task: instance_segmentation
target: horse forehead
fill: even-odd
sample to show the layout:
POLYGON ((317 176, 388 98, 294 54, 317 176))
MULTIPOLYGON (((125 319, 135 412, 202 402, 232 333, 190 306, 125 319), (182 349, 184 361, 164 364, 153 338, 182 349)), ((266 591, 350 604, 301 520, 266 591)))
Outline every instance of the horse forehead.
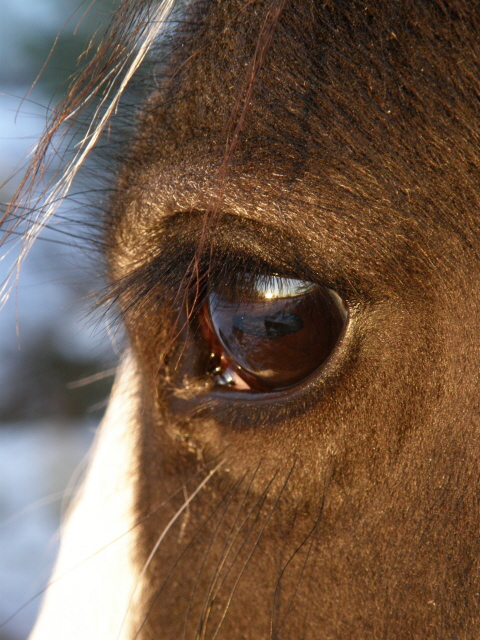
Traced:
MULTIPOLYGON (((383 146, 400 145, 401 140, 388 138, 387 133, 407 134, 412 126, 423 134, 437 127, 438 121, 447 122, 453 131, 468 114, 465 104, 475 105, 474 89, 477 83, 470 73, 476 68, 477 32, 473 13, 457 30, 452 16, 430 3, 415 3, 365 2, 360 4, 326 3, 299 0, 286 3, 273 38, 268 43, 268 55, 262 56, 262 47, 255 49, 255 38, 261 33, 264 11, 246 11, 239 14, 235 3, 209 4, 208 16, 191 31, 179 29, 176 39, 177 48, 183 52, 173 54, 164 85, 149 106, 148 128, 160 119, 178 140, 208 140, 209 145, 217 132, 220 145, 225 143, 225 125, 231 125, 232 110, 241 115, 245 100, 248 104, 248 127, 244 128, 255 142, 261 136, 263 149, 273 149, 276 143, 285 146, 287 137, 291 142, 291 152, 305 153, 306 149, 297 143, 301 140, 312 145, 321 138, 324 155, 339 151, 338 143, 328 148, 326 135, 336 142, 342 139, 351 162, 352 149, 371 138, 380 124, 383 128, 383 146), (449 107, 457 111, 444 112, 449 107)), ((375 150, 382 156, 382 146, 375 150)))
POLYGON ((474 132, 477 119, 472 80, 468 91, 464 79, 471 76, 473 29, 447 30, 451 17, 424 7, 413 7, 409 16, 404 3, 397 12, 386 2, 345 9, 335 3, 334 10, 315 2, 289 3, 247 101, 245 95, 248 64, 255 51, 246 33, 259 33, 263 12, 237 17, 233 3, 211 7, 191 40, 180 30, 176 40, 186 49, 182 56, 173 56, 173 78, 150 99, 134 158, 127 171, 128 179, 133 173, 134 199, 159 217, 172 211, 208 208, 218 189, 218 173, 225 157, 226 141, 232 138, 239 118, 246 117, 235 150, 229 161, 227 182, 221 189, 227 209, 242 216, 282 223, 316 234, 326 224, 348 218, 348 224, 382 231, 384 238, 389 227, 394 237, 405 225, 413 230, 426 226, 472 236, 472 227, 477 223, 478 163, 474 132), (232 27, 246 24, 237 35, 232 27), (461 58, 462 65, 452 73, 461 58))

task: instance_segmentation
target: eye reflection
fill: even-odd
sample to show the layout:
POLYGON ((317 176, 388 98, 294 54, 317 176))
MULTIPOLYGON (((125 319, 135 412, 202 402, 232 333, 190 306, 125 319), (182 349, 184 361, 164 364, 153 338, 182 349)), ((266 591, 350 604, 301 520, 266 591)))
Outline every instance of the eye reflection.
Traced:
POLYGON ((211 350, 211 373, 219 385, 227 385, 238 390, 251 389, 262 391, 275 391, 295 385, 309 377, 326 361, 338 341, 347 320, 347 307, 337 293, 330 289, 305 281, 277 276, 251 276, 246 278, 236 293, 219 287, 210 292, 203 310, 201 324, 211 350))
POLYGON ((284 278, 276 276, 255 276, 251 278, 252 290, 261 298, 269 300, 284 298, 295 297, 310 292, 318 286, 310 282, 289 278, 284 278))

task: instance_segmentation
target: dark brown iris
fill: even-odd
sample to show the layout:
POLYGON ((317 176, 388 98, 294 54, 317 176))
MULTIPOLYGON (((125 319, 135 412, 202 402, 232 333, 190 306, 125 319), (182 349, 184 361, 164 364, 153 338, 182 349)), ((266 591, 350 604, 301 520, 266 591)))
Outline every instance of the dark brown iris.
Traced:
POLYGON ((211 372, 216 378, 218 384, 229 385, 237 389, 278 390, 294 385, 306 379, 326 361, 338 341, 346 322, 347 312, 345 304, 333 290, 308 282, 276 276, 252 276, 238 292, 233 293, 219 289, 211 292, 203 310, 201 323, 211 349, 211 372))

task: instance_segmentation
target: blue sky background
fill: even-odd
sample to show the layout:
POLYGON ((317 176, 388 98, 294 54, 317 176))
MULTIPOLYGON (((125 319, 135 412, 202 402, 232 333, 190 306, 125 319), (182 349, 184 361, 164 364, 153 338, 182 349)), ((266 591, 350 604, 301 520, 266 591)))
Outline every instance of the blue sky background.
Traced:
MULTIPOLYGON (((55 555, 60 514, 65 505, 65 488, 72 474, 86 455, 98 418, 90 415, 68 420, 54 415, 37 417, 32 409, 31 419, 0 424, 0 625, 45 584, 55 555)), ((91 303, 83 299, 93 278, 84 250, 39 240, 24 265, 12 296, 0 313, 0 399, 10 396, 23 384, 22 358, 35 338, 50 335, 56 350, 67 358, 114 361, 105 325, 84 319, 91 303)), ((22 174, 15 175, 44 128, 54 90, 56 74, 60 80, 68 73, 65 67, 51 70, 26 99, 21 102, 45 62, 46 46, 65 25, 72 13, 76 0, 0 0, 0 184, 11 178, 0 191, 0 202, 8 201, 22 174)), ((40 603, 38 599, 0 628, 0 640, 26 640, 40 603)), ((73 32, 80 13, 65 26, 67 47, 81 46, 85 39, 85 32, 80 29, 77 46, 73 32)), ((6 277, 16 254, 14 248, 0 262, 0 283, 6 277)), ((65 55, 65 65, 73 61, 65 55)), ((55 234, 47 232, 46 237, 55 238, 55 234)))

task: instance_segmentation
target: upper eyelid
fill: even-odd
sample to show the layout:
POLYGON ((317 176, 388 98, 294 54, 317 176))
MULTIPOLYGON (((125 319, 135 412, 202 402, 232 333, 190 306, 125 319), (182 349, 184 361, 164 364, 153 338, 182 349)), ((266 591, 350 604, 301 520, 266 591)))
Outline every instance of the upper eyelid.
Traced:
MULTIPOLYGON (((248 281, 252 274, 308 282, 325 286, 323 282, 314 281, 309 271, 306 275, 299 269, 287 269, 276 264, 269 264, 264 260, 260 260, 255 256, 249 256, 242 252, 232 251, 227 253, 223 251, 214 251, 207 254, 204 259, 200 258, 198 272, 202 286, 208 284, 209 289, 218 282, 234 289, 238 286, 243 288, 248 281)), ((178 246, 173 251, 169 249, 134 270, 118 281, 117 288, 126 292, 141 289, 148 291, 167 289, 178 290, 179 286, 184 283, 195 256, 195 247, 191 246, 181 247, 180 252, 178 246)), ((191 284, 195 289, 195 282, 191 284)))
POLYGON ((338 277, 331 264, 321 264, 321 255, 314 269, 298 250, 299 244, 298 239, 275 228, 259 224, 255 221, 227 213, 218 215, 208 237, 204 239, 203 255, 197 255, 204 220, 205 212, 196 211, 174 213, 163 220, 153 229, 143 235, 149 237, 148 244, 142 246, 143 269, 148 270, 149 263, 161 272, 172 270, 182 261, 187 268, 188 262, 196 257, 202 261, 204 270, 209 266, 215 272, 221 272, 227 263, 244 271, 248 268, 266 275, 276 273, 280 276, 309 281, 334 288, 338 288, 338 277))
MULTIPOLYGON (((142 243, 125 248, 127 257, 123 261, 121 245, 117 253, 127 272, 129 261, 143 264, 154 263, 163 281, 165 272, 178 272, 177 266, 183 261, 183 269, 174 286, 181 282, 192 261, 202 258, 204 272, 210 261, 210 269, 221 271, 226 266, 245 265, 247 258, 251 266, 255 265, 265 273, 275 272, 283 276, 307 280, 337 291, 351 304, 374 304, 393 296, 403 295, 404 282, 399 280, 396 269, 391 270, 392 277, 381 281, 377 276, 379 268, 386 274, 382 261, 392 264, 397 258, 386 253, 380 253, 380 263, 372 262, 372 268, 365 269, 363 245, 352 242, 331 232, 331 240, 325 235, 329 233, 326 228, 321 238, 313 232, 304 237, 269 224, 260 224, 257 220, 226 211, 219 211, 207 227, 209 235, 202 238, 206 211, 197 210, 176 211, 163 218, 142 222, 142 243), (203 256, 197 255, 198 244, 203 244, 203 256), (209 253, 213 242, 213 253, 209 253)), ((136 229, 132 229, 131 237, 135 238, 136 229)), ((113 256, 114 271, 116 260, 113 256)))

